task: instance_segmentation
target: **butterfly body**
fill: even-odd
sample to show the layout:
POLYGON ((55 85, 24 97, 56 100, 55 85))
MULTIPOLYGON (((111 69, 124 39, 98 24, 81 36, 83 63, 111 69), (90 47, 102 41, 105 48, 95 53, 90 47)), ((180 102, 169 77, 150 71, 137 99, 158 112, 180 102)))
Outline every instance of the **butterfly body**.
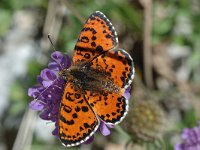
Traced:
POLYGON ((68 69, 62 71, 60 74, 66 81, 66 82, 70 82, 73 83, 74 87, 79 90, 83 93, 88 90, 96 94, 100 94, 104 91, 115 92, 115 93, 119 92, 120 89, 118 88, 108 76, 108 73, 104 71, 101 69, 95 69, 90 66, 90 64, 86 63, 80 63, 82 64, 72 66, 68 69))
POLYGON ((134 74, 133 62, 131 56, 125 51, 121 49, 116 49, 118 42, 116 31, 110 22, 104 14, 96 10, 88 19, 84 25, 75 46, 73 58, 73 64, 70 68, 62 70, 59 74, 61 76, 66 80, 66 85, 63 94, 60 106, 58 127, 59 125, 59 136, 63 145, 69 147, 79 145, 89 139, 98 129, 101 121, 106 124, 115 125, 121 122, 128 112, 128 100, 123 95, 126 88, 131 84, 134 74))

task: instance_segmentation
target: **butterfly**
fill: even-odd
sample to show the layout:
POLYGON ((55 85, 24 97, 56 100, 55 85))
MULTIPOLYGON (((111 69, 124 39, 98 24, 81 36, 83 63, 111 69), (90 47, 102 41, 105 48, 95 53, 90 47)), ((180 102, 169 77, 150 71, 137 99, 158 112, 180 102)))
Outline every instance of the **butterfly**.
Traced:
POLYGON ((63 145, 69 147, 79 145, 89 139, 97 130, 102 120, 105 124, 115 125, 121 122, 127 114, 128 108, 128 100, 123 95, 125 90, 131 83, 134 76, 134 72, 133 61, 130 55, 124 50, 116 48, 118 44, 118 38, 114 27, 105 15, 101 11, 96 11, 88 18, 81 31, 74 49, 73 60, 73 64, 70 68, 62 70, 59 74, 66 80, 66 84, 61 101, 59 113, 59 120, 58 124, 59 128, 59 138, 63 145))

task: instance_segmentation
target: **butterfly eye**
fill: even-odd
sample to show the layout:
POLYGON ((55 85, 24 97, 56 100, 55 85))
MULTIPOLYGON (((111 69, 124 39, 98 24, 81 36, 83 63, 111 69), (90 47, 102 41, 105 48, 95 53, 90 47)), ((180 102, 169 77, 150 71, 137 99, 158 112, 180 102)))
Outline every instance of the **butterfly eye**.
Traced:
POLYGON ((61 70, 58 74, 60 75, 58 76, 60 76, 65 80, 67 80, 67 76, 69 75, 69 71, 66 69, 61 70))

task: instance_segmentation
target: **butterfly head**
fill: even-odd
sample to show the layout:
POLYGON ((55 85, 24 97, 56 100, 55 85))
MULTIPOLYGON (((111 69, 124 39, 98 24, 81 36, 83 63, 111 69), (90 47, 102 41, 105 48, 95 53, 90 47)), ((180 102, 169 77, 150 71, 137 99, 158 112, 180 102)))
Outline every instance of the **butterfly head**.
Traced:
POLYGON ((58 72, 60 73, 58 73, 60 77, 61 77, 65 80, 67 80, 67 79, 70 75, 70 70, 68 69, 64 69, 60 71, 58 72))

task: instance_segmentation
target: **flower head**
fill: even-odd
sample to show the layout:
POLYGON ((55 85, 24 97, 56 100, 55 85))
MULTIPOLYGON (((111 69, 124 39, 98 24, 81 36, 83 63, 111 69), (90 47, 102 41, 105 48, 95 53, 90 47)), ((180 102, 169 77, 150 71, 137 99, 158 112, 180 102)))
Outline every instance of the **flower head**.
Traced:
POLYGON ((163 129, 164 123, 164 114, 160 107, 155 103, 151 101, 135 101, 135 102, 130 104, 133 104, 129 106, 133 108, 134 109, 131 109, 128 115, 125 119, 125 121, 121 124, 124 130, 128 133, 129 133, 132 138, 133 142, 139 142, 137 143, 146 142, 151 142, 159 138, 161 135, 163 129))
MULTIPOLYGON (((60 51, 56 51, 51 54, 51 57, 52 61, 48 64, 48 68, 43 69, 40 74, 41 75, 37 76, 37 80, 39 84, 28 89, 28 94, 29 96, 34 98, 34 100, 30 102, 29 107, 30 105, 30 108, 37 111, 41 111, 40 116, 41 119, 51 121, 55 123, 55 129, 51 132, 54 136, 58 137, 58 127, 59 113, 59 109, 65 86, 66 82, 60 75, 59 77, 59 72, 63 70, 64 69, 68 69, 71 65, 70 57, 67 55, 63 55, 60 51)), ((110 128, 114 128, 112 127, 114 126, 106 124, 102 121, 100 121, 99 131, 105 136, 109 135, 110 133, 110 128)), ((130 98, 130 88, 127 88, 124 94, 124 98, 125 96, 127 100, 130 98)), ((92 142, 94 137, 92 136, 89 140, 84 143, 86 144, 92 142)))
POLYGON ((185 128, 182 133, 181 135, 182 141, 182 142, 175 145, 174 149, 177 150, 196 150, 200 149, 200 121, 198 125, 198 126, 195 127, 190 129, 191 128, 185 128))
POLYGON ((64 55, 60 52, 56 51, 56 52, 52 53, 51 57, 52 61, 48 64, 48 68, 43 69, 40 74, 41 75, 37 76, 37 80, 39 83, 39 85, 31 87, 28 91, 28 95, 34 98, 34 100, 30 102, 29 107, 30 105, 30 108, 37 111, 41 111, 40 116, 41 119, 50 121, 55 122, 55 129, 52 133, 53 135, 58 136, 58 124, 59 108, 65 84, 65 80, 61 77, 58 76, 59 70, 60 72, 63 68, 67 69, 71 66, 71 62, 69 56, 65 55, 64 55))

